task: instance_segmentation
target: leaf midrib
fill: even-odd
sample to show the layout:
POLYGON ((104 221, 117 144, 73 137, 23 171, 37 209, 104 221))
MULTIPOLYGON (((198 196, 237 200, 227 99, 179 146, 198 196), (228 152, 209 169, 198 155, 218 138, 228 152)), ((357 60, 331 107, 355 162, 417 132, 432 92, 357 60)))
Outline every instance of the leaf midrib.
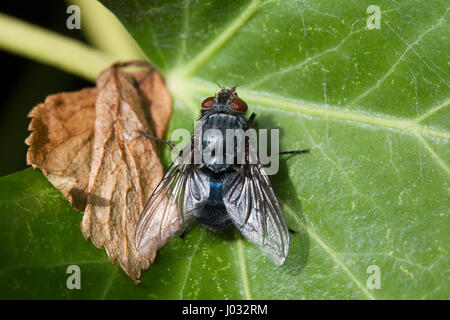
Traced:
MULTIPOLYGON (((419 134, 426 134, 433 137, 450 139, 450 133, 442 130, 420 125, 420 122, 437 112, 443 109, 450 103, 450 98, 448 98, 438 106, 434 107, 429 111, 415 119, 389 117, 385 115, 365 113, 360 111, 354 111, 340 108, 329 105, 322 105, 260 92, 239 88, 239 95, 248 102, 260 105, 267 108, 278 109, 301 114, 329 119, 333 119, 365 124, 392 129, 408 134, 414 135, 419 134)), ((181 100, 186 100, 183 96, 185 92, 197 93, 207 97, 217 90, 217 85, 211 82, 197 78, 185 79, 181 80, 168 76, 168 83, 172 93, 177 98, 181 100), (181 94, 177 88, 183 88, 181 94)), ((195 106, 186 106, 192 111, 198 108, 195 106)))
MULTIPOLYGON (((450 133, 437 129, 421 126, 420 122, 437 112, 441 110, 450 103, 450 97, 438 106, 432 108, 428 111, 414 119, 397 118, 354 111, 340 109, 336 107, 320 105, 286 98, 243 89, 238 92, 245 100, 268 108, 284 110, 290 112, 305 115, 315 116, 320 118, 347 121, 358 124, 368 125, 395 130, 401 133, 410 135, 417 139, 431 155, 438 165, 450 176, 450 169, 446 162, 439 157, 423 138, 424 134, 432 137, 450 139, 450 133)), ((216 89, 216 85, 208 81, 197 79, 181 80, 182 85, 175 80, 169 78, 169 88, 171 85, 176 98, 180 99, 190 112, 196 117, 197 106, 193 105, 192 99, 186 99, 186 95, 182 94, 188 92, 192 97, 192 92, 196 92, 205 96, 209 96, 216 89), (182 93, 176 89, 183 87, 182 93)))

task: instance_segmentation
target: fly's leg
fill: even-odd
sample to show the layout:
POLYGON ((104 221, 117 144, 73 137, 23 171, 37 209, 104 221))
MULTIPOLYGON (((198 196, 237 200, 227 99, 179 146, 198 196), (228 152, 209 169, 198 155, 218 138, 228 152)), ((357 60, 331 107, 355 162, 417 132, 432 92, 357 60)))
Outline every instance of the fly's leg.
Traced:
MULTIPOLYGON (((290 154, 303 154, 308 153, 311 151, 308 149, 304 149, 300 150, 296 150, 286 151, 279 152, 279 155, 290 154)), ((248 120, 247 119, 246 128, 248 129, 252 127, 253 126, 253 122, 256 115, 255 113, 252 113, 248 120)))
POLYGON ((296 150, 288 151, 279 152, 279 155, 290 154, 303 154, 308 153, 311 151, 308 149, 304 149, 300 150, 296 150))
POLYGON ((137 130, 137 132, 146 137, 152 140, 154 140, 158 142, 166 143, 167 144, 174 150, 178 153, 180 153, 180 152, 170 140, 161 139, 157 137, 151 135, 146 132, 139 130, 137 130))
POLYGON ((253 122, 256 115, 255 113, 252 113, 248 120, 247 119, 246 128, 248 129, 252 127, 253 126, 253 122))

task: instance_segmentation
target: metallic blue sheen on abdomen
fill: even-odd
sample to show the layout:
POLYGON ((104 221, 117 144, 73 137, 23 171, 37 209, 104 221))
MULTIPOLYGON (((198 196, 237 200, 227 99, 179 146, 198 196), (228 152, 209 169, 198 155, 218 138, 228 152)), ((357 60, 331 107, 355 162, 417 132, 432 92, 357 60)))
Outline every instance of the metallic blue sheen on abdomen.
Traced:
POLYGON ((207 168, 202 169, 207 174, 209 181, 209 194, 206 202, 203 208, 195 212, 194 213, 195 218, 201 223, 217 232, 221 232, 232 226, 232 222, 225 208, 222 191, 224 178, 224 174, 220 173, 215 173, 207 168))
POLYGON ((223 204, 222 194, 222 190, 223 182, 210 181, 210 191, 208 199, 206 203, 208 205, 214 206, 217 205, 223 204))

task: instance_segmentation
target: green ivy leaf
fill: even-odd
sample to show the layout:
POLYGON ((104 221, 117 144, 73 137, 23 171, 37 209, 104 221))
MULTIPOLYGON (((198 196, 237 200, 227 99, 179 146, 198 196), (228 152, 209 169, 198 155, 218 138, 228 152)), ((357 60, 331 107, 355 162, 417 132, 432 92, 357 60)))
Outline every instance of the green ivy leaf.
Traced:
POLYGON ((258 128, 281 128, 281 149, 311 148, 311 154, 284 158, 280 163, 280 172, 271 178, 290 227, 300 232, 292 240, 291 252, 284 266, 275 267, 255 248, 239 237, 215 235, 198 226, 191 229, 184 240, 174 239, 160 252, 154 265, 144 272, 141 285, 135 286, 120 269, 107 261, 106 254, 83 240, 79 228, 80 217, 41 174, 30 169, 0 179, 1 245, 0 275, 1 295, 8 297, 122 298, 279 299, 404 299, 449 298, 449 149, 449 120, 448 9, 445 1, 376 1, 381 10, 380 29, 367 29, 369 1, 199 1, 134 1, 104 0, 104 4, 117 15, 148 57, 164 74, 175 101, 175 110, 169 131, 180 127, 191 128, 193 119, 198 115, 200 101, 218 91, 215 82, 229 86, 240 85, 238 92, 256 114, 258 128), (82 269, 82 290, 66 289, 66 267, 73 263, 82 269), (380 272, 380 289, 371 288, 373 269, 369 266, 377 266, 380 272))

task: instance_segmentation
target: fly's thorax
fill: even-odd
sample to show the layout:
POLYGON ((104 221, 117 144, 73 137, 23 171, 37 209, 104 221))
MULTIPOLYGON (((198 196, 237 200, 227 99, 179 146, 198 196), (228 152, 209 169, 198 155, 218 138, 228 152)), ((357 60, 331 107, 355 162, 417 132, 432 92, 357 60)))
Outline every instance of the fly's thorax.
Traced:
POLYGON ((202 128, 202 147, 203 163, 211 170, 215 172, 222 172, 227 170, 235 161, 236 155, 242 152, 241 148, 239 148, 235 138, 226 138, 232 133, 243 131, 247 122, 243 117, 227 113, 212 113, 214 114, 204 115, 201 120, 202 128))

